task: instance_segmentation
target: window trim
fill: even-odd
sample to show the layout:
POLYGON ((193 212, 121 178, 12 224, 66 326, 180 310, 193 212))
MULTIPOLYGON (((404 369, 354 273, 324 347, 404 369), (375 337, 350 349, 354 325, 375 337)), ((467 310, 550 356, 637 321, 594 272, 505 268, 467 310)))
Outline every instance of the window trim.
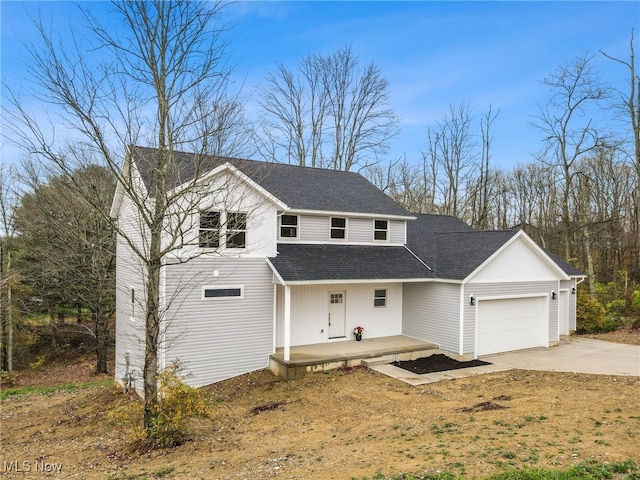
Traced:
POLYGON ((373 240, 377 242, 387 242, 389 241, 390 233, 390 228, 389 221, 385 219, 374 219, 373 222, 373 240), (376 223, 379 222, 385 222, 387 228, 383 229, 377 228, 376 223), (380 239, 376 238, 376 233, 378 233, 379 232, 384 232, 385 239, 380 239))
POLYGON ((282 214, 279 218, 279 238, 288 240, 295 239, 299 239, 300 216, 295 214, 282 214), (282 228, 289 228, 294 229, 296 235, 292 236, 282 236, 282 228), (283 225, 282 221, 284 217, 292 217, 296 219, 295 225, 283 225))
POLYGON ((135 320, 136 308, 135 309, 136 299, 136 292, 135 287, 131 286, 130 285, 129 291, 130 289, 130 316, 129 314, 130 321, 134 322, 135 320))
POLYGON ((379 287, 373 289, 373 307, 376 309, 383 308, 387 308, 388 304, 388 293, 389 289, 386 287, 379 287), (380 300, 384 300, 384 304, 382 305, 376 305, 376 302, 380 300), (376 294, 379 292, 384 292, 384 296, 376 294))
POLYGON ((241 211, 226 211, 225 234, 225 248, 235 250, 242 250, 247 248, 248 238, 248 213, 241 211), (230 228, 230 217, 233 215, 244 215, 244 228, 230 228), (229 238, 240 233, 244 233, 244 242, 242 246, 230 245, 229 238))
POLYGON ((244 285, 206 285, 201 287, 201 300, 206 301, 216 300, 221 299, 244 299, 244 285), (239 290, 241 294, 237 295, 227 295, 207 296, 206 293, 207 290, 239 290))
POLYGON ((221 244, 222 232, 222 212, 218 210, 212 209, 207 209, 205 210, 201 210, 199 214, 198 227, 198 247, 206 249, 216 249, 220 248, 221 244), (218 220, 217 227, 213 228, 203 228, 202 226, 203 214, 207 213, 216 213, 218 216, 218 220), (203 242, 201 238, 203 230, 205 232, 217 232, 217 237, 209 244, 203 245, 203 242))
POLYGON ((347 241, 347 233, 348 221, 347 217, 331 216, 329 219, 330 234, 329 237, 331 241, 347 241), (333 224, 334 219, 339 220, 344 220, 344 227, 334 227, 333 224), (342 231, 345 235, 342 237, 334 237, 333 234, 334 230, 337 231, 342 231))

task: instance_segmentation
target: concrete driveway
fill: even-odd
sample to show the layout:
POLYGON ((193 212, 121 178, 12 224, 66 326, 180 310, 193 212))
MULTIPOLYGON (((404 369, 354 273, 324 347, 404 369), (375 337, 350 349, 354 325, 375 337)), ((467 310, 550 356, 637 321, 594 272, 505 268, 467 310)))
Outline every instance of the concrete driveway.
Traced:
POLYGON ((640 376, 640 346, 628 345, 576 337, 562 338, 560 345, 554 347, 525 350, 516 352, 481 357, 481 359, 496 365, 520 369, 565 372, 612 375, 635 376, 640 376))
POLYGON ((370 368, 403 381, 412 385, 419 385, 482 374, 517 369, 610 375, 633 376, 640 377, 640 346, 627 345, 575 337, 565 337, 558 346, 547 348, 538 348, 502 354, 485 356, 480 359, 490 363, 490 365, 440 372, 419 375, 399 368, 389 364, 371 366, 370 368))

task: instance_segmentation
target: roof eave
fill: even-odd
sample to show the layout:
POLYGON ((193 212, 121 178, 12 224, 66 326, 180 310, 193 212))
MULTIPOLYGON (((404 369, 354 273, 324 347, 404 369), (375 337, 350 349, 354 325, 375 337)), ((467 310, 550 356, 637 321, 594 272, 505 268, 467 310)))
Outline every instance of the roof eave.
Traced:
POLYGON ((311 215, 334 216, 342 216, 366 218, 382 218, 394 220, 416 220, 416 216, 406 215, 402 215, 382 213, 366 212, 334 211, 288 208, 286 210, 289 214, 311 215))
POLYGON ((550 267, 560 274, 561 280, 570 280, 570 278, 563 269, 540 248, 523 230, 519 230, 511 237, 499 248, 467 276, 461 281, 465 284, 472 280, 479 272, 510 245, 515 242, 518 238, 523 237, 545 261, 550 267))

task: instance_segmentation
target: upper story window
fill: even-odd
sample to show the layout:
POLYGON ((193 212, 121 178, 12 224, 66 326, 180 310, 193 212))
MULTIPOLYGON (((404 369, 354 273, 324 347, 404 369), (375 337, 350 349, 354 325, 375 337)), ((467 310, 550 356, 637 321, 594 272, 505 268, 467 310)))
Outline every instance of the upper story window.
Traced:
POLYGON ((386 241, 388 238, 388 220, 374 220, 374 240, 379 240, 386 241))
POLYGON ((226 248, 246 248, 247 219, 247 214, 238 212, 227 212, 227 221, 226 244, 226 248))
POLYGON ((340 217, 331 217, 331 224, 330 239, 346 239, 346 218, 340 217))
POLYGON ((282 215, 280 219, 280 238, 298 238, 298 215, 282 215))
POLYGON ((220 246, 220 240, 221 218, 220 212, 216 211, 204 211, 200 213, 199 238, 199 246, 205 248, 216 248, 220 246))

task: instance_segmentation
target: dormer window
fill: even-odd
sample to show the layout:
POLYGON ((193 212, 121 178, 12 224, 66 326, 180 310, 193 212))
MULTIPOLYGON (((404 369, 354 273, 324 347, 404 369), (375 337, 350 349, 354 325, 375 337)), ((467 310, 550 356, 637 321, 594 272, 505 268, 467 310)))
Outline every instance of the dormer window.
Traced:
POLYGON ((388 220, 374 220, 374 240, 381 241, 386 241, 388 238, 388 220))
POLYGON ((227 212, 227 223, 226 246, 228 248, 246 248, 247 217, 246 213, 234 212, 227 212))
POLYGON ((346 218, 340 217, 331 217, 331 224, 330 239, 346 239, 346 218))
POLYGON ((280 219, 280 238, 298 238, 298 215, 282 215, 280 219))
POLYGON ((205 248, 216 248, 220 246, 220 240, 221 218, 220 212, 216 211, 204 211, 200 213, 199 238, 199 246, 205 248))

